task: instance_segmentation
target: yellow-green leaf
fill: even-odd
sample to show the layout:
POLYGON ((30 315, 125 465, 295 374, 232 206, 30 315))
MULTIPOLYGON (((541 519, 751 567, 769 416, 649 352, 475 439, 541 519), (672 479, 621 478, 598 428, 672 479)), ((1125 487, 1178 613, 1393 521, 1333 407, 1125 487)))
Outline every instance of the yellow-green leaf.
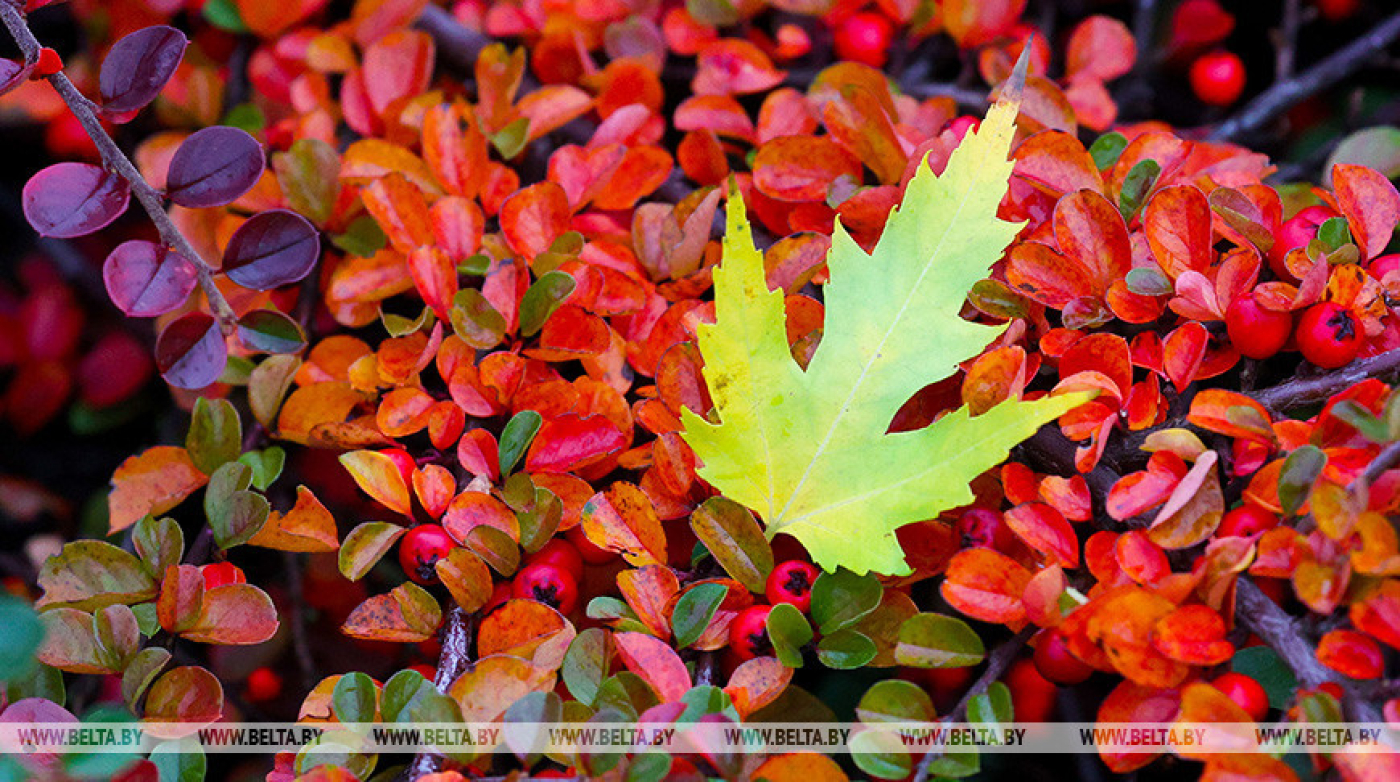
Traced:
POLYGON ((843 565, 856 573, 909 573, 894 529, 973 500, 967 482, 1004 459, 1009 449, 1047 422, 1084 401, 1083 396, 1049 398, 1033 402, 1009 400, 974 418, 962 407, 923 430, 886 434, 895 412, 918 390, 955 372, 958 363, 978 354, 1004 328, 966 322, 958 314, 972 285, 983 278, 1021 226, 996 217, 1013 166, 1007 159, 1020 98, 1013 96, 994 105, 978 132, 968 135, 939 177, 923 164, 907 188, 901 208, 892 213, 873 255, 867 255, 837 223, 827 262, 831 278, 824 291, 826 309, 823 338, 805 373, 793 359, 786 339, 783 291, 769 291, 740 196, 731 195, 722 263, 714 274, 717 323, 700 328, 699 343, 719 424, 683 409, 684 437, 705 465, 697 472, 724 495, 757 511, 769 536, 785 531, 799 539, 819 565, 829 571, 843 565))

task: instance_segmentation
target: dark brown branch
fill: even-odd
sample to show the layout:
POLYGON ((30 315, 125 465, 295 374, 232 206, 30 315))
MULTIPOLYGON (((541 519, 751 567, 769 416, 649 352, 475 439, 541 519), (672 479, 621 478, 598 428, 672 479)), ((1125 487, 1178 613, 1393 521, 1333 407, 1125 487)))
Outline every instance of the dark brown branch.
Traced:
POLYGON ((433 4, 428 4, 415 22, 415 26, 428 33, 433 40, 438 54, 454 66, 471 72, 482 50, 493 41, 490 38, 464 26, 446 10, 433 4))
POLYGON ((1289 668, 1302 686, 1314 689, 1327 682, 1335 683, 1344 690, 1343 705, 1349 719, 1361 722, 1380 722, 1380 716, 1374 705, 1361 696, 1358 690, 1322 664, 1317 658, 1315 646, 1304 633, 1301 622, 1284 611, 1262 592, 1248 577, 1238 579, 1236 589, 1236 619, 1274 650, 1289 668))
POLYGON ((1275 63, 1275 81, 1290 78, 1293 74, 1296 52, 1297 37, 1301 21, 1301 0, 1284 0, 1281 20, 1279 29, 1274 31, 1276 52, 1275 63))
MULTIPOLYGON (((451 684, 464 672, 471 661, 470 650, 476 627, 477 613, 468 613, 454 603, 448 611, 434 683, 439 692, 446 694, 451 684)), ((419 752, 406 770, 406 779, 411 781, 437 770, 441 758, 434 753, 419 752)))
MULTIPOLYGON (((987 666, 979 677, 971 686, 948 715, 948 720, 955 723, 965 721, 968 708, 972 699, 983 692, 993 683, 999 680, 1014 661, 1021 650, 1037 629, 1033 626, 1028 626, 1016 635, 1005 641, 992 651, 987 660, 987 666)), ((941 754, 936 751, 930 751, 920 761, 913 778, 913 782, 924 782, 928 779, 931 762, 941 754)))
POLYGON ((301 565, 298 557, 294 552, 284 551, 282 554, 283 566, 287 574, 290 606, 288 619, 291 625, 292 646, 302 687, 309 689, 319 679, 307 631, 306 610, 301 565))
MULTIPOLYGON (((163 243, 191 261, 211 309, 225 334, 231 333, 236 323, 236 315, 214 282, 213 275, 217 270, 204 259, 174 224, 165 210, 161 195, 150 185, 102 126, 96 115, 94 104, 81 93, 62 71, 46 77, 99 150, 105 166, 127 181, 131 190, 157 229, 163 243)), ((26 59, 30 61, 38 58, 42 45, 33 34, 20 10, 8 2, 0 2, 0 16, 26 59)))
POLYGON ((1376 55, 1400 38, 1400 12, 1396 12, 1366 33, 1295 77, 1280 80, 1245 106, 1237 113, 1213 129, 1209 137, 1213 141, 1232 141, 1256 132, 1297 104, 1337 84, 1360 69, 1376 55))
POLYGON ((1376 456, 1351 486, 1354 490, 1358 486, 1370 487, 1385 472, 1400 465, 1400 440, 1389 444, 1376 456))
POLYGON ((1333 395, 1345 390, 1366 379, 1374 377, 1382 379, 1400 374, 1400 350, 1393 350, 1380 355, 1356 361, 1338 370, 1316 377, 1286 382, 1274 387, 1255 393, 1251 395, 1273 413, 1278 413, 1295 407, 1324 401, 1333 395))

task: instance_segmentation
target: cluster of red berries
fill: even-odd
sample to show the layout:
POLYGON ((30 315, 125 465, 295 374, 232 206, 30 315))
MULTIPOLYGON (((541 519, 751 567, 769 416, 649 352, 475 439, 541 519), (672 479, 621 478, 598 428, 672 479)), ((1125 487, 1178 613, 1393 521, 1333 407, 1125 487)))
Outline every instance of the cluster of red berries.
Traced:
MULTIPOLYGON (((1366 335, 1359 317, 1353 310, 1333 301, 1318 302, 1305 309, 1295 324, 1293 313, 1264 307, 1252 293, 1232 301, 1225 314, 1226 329, 1232 343, 1241 354, 1249 358, 1262 359, 1272 357, 1287 345, 1290 337, 1305 359, 1317 366, 1329 369, 1345 366, 1357 357, 1366 341, 1366 335)), ((1327 220, 1337 217, 1336 213, 1323 206, 1313 206, 1304 209, 1281 225, 1275 237, 1275 244, 1268 257, 1270 267, 1281 280, 1294 283, 1299 282, 1284 263, 1290 250, 1307 247, 1327 220)), ((1373 259, 1368 266, 1369 273, 1378 280, 1400 267, 1400 255, 1385 255, 1373 259)))
POLYGON ((767 629, 767 620, 773 606, 784 603, 790 604, 804 614, 810 612, 812 587, 821 571, 808 561, 794 559, 781 562, 770 573, 765 584, 765 596, 768 602, 747 607, 737 615, 730 626, 730 648, 742 661, 772 653, 772 646, 767 629))

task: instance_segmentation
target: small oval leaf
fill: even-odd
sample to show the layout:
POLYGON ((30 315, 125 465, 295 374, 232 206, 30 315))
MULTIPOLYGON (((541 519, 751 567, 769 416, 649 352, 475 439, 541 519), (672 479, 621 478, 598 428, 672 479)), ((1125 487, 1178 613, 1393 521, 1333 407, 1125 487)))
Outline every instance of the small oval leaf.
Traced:
POLYGON ((133 240, 120 244, 108 255, 103 267, 104 281, 111 300, 127 315, 133 317, 156 317, 180 306, 197 285, 197 274, 194 266, 187 258, 153 242, 133 240))
POLYGON ((267 290, 300 280, 309 273, 320 253, 319 234, 309 221, 294 212, 279 209, 265 211, 253 216, 235 231, 224 252, 222 269, 231 279, 247 288, 267 290))
POLYGON ((60 238, 77 237, 97 231, 111 223, 127 209, 131 190, 123 178, 98 166, 85 163, 63 162, 46 167, 29 179, 22 191, 22 207, 27 221, 42 236, 60 238))
POLYGON ((117 41, 104 59, 99 74, 99 94, 105 113, 122 114, 140 109, 156 97, 175 72, 182 59, 188 40, 178 29, 164 25, 157 25, 138 30, 117 41))
POLYGON ((158 368, 168 383, 178 388, 193 389, 203 388, 217 381, 222 374, 227 361, 227 347, 218 324, 211 316, 201 313, 191 313, 173 322, 163 330, 157 340, 155 355, 158 368))
POLYGON ((265 160, 262 147, 251 135, 241 129, 225 126, 215 126, 199 130, 184 140, 172 156, 166 179, 167 196, 177 204, 191 208, 201 208, 219 206, 235 201, 255 185, 264 170, 265 160))
POLYGON ((252 351, 280 354, 296 353, 306 346, 305 336, 299 324, 286 315, 278 311, 262 309, 252 311, 238 320, 237 333, 241 342, 252 351))

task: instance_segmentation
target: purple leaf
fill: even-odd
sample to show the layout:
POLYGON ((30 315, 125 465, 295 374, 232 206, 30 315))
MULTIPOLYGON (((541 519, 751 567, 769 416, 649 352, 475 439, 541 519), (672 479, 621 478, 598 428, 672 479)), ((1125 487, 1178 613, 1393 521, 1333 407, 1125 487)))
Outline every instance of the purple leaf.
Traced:
POLYGON ((305 347, 306 341, 303 331, 297 322, 280 311, 263 309, 250 312, 238 320, 237 333, 242 343, 251 351, 274 353, 294 353, 305 347))
POLYGON ((224 252, 222 269, 231 279, 247 288, 267 290, 300 280, 309 273, 320 253, 320 235, 311 223, 296 213, 286 210, 268 210, 253 216, 235 231, 224 252))
POLYGON ((114 303, 126 314, 133 317, 154 317, 173 310, 184 302, 197 283, 197 273, 192 263, 183 256, 149 241, 133 240, 122 243, 109 254, 104 264, 103 275, 107 290, 114 303))
POLYGON ((30 225, 42 236, 62 238, 81 236, 99 230, 112 222, 126 210, 130 195, 129 185, 120 176, 95 165, 73 162, 64 162, 49 166, 35 174, 24 187, 22 195, 23 211, 30 225))
POLYGON ((155 352, 156 363, 162 375, 171 386, 187 389, 200 389, 216 382, 223 373, 227 360, 227 347, 222 333, 216 320, 205 313, 190 313, 169 324, 158 337, 155 352))
POLYGON ((7 93, 24 83, 32 71, 33 67, 17 61, 6 58, 0 58, 0 95, 7 93))
POLYGON ((167 176, 166 193, 176 204, 192 208, 221 206, 237 199, 254 186, 263 172, 265 160, 262 146, 250 135, 241 129, 224 126, 214 126, 197 131, 183 141, 172 157, 167 176))
POLYGON ((125 36, 115 43, 103 61, 99 75, 99 93, 105 114, 122 114, 138 110, 155 98, 173 75, 182 58, 188 41, 184 34, 172 27, 159 25, 141 29, 125 36))

